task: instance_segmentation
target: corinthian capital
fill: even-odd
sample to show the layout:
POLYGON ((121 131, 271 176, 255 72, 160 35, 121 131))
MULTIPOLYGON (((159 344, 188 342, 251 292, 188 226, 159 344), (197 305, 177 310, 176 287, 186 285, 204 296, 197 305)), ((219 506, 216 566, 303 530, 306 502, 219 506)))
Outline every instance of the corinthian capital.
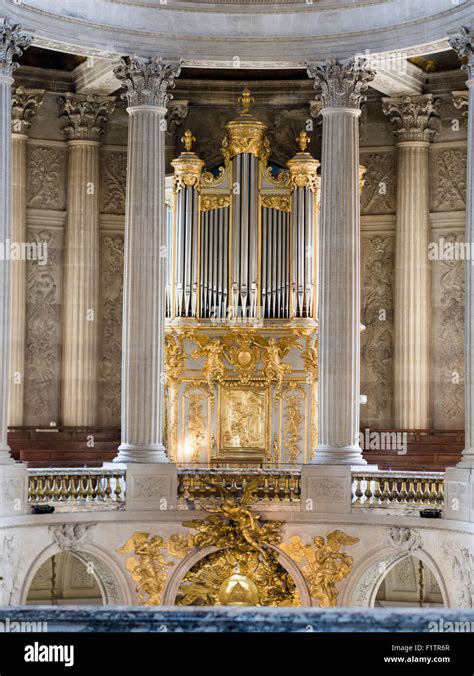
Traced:
POLYGON ((337 107, 359 108, 366 98, 363 94, 367 89, 369 83, 376 75, 359 60, 350 60, 340 63, 331 58, 327 60, 325 65, 308 64, 307 69, 308 76, 315 79, 314 88, 319 92, 316 96, 316 101, 320 102, 322 108, 329 107, 337 107))
POLYGON ((467 63, 462 66, 462 69, 466 71, 469 79, 474 79, 474 31, 472 26, 470 27, 464 26, 460 28, 459 33, 450 37, 449 40, 450 45, 454 51, 456 51, 460 59, 467 59, 467 63))
POLYGON ((32 119, 36 113, 38 108, 43 103, 44 90, 40 89, 25 89, 19 85, 12 95, 12 130, 14 133, 25 134, 30 126, 32 119))
POLYGON ((383 112, 390 117, 390 121, 395 125, 395 129, 393 133, 397 136, 400 142, 413 141, 420 142, 418 141, 431 142, 436 134, 439 123, 439 100, 433 101, 433 96, 429 94, 418 96, 409 96, 383 99, 383 112))
POLYGON ((82 140, 99 141, 100 137, 104 131, 104 126, 115 107, 115 97, 108 97, 91 94, 86 96, 82 95, 77 95, 68 94, 59 98, 60 112, 62 118, 65 124, 62 129, 68 140, 82 140))
POLYGON ((158 58, 150 59, 133 56, 126 60, 122 59, 120 63, 114 69, 115 77, 123 84, 125 91, 121 97, 127 98, 129 106, 147 105, 160 107, 164 107, 172 97, 167 90, 175 87, 174 78, 180 75, 181 68, 179 63, 164 63, 158 58))
POLYGON ((21 26, 18 24, 12 24, 6 18, 0 26, 0 75, 11 77, 12 73, 19 65, 12 60, 16 56, 21 56, 24 50, 28 48, 32 41, 32 37, 21 34, 21 26))

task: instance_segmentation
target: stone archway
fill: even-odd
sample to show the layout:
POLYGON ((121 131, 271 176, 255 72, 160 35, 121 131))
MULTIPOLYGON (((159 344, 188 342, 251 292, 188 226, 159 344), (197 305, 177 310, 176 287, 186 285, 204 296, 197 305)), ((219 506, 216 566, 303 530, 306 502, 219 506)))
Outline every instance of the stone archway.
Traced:
POLYGON ((449 608, 449 597, 443 577, 438 566, 432 557, 423 548, 418 547, 404 551, 386 547, 382 549, 374 550, 361 560, 353 570, 341 598, 341 607, 374 607, 376 595, 381 583, 386 576, 396 565, 409 556, 413 556, 421 560, 435 578, 441 592, 444 606, 449 608))
MULTIPOLYGON (((194 550, 174 568, 168 580, 163 594, 162 601, 163 605, 175 605, 177 595, 181 584, 189 572, 200 562, 206 559, 211 555, 221 551, 219 548, 212 546, 194 550)), ((270 546, 271 549, 276 552, 278 562, 288 574, 295 586, 301 601, 301 606, 311 606, 312 602, 307 585, 300 571, 294 562, 283 552, 276 547, 270 546)))
POLYGON ((36 574, 43 564, 54 556, 64 551, 70 552, 86 566, 95 579, 102 595, 104 605, 132 605, 132 596, 126 579, 120 568, 108 553, 96 546, 88 543, 77 549, 63 548, 55 544, 46 547, 33 561, 24 579, 20 595, 20 604, 25 604, 34 578, 36 574))

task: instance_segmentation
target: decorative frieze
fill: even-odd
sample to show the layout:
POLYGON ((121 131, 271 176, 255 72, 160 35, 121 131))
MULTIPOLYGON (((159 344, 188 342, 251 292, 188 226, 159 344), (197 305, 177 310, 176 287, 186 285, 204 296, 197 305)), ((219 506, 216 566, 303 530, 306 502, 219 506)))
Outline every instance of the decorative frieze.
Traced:
POLYGON ((361 197, 361 210, 363 214, 388 214, 395 213, 396 207, 396 169, 393 153, 372 153, 363 156, 362 160, 366 170, 361 197))
POLYGON ((127 152, 103 151, 101 159, 101 180, 102 178, 100 198, 101 206, 100 210, 104 213, 117 214, 125 214, 127 162, 127 152))

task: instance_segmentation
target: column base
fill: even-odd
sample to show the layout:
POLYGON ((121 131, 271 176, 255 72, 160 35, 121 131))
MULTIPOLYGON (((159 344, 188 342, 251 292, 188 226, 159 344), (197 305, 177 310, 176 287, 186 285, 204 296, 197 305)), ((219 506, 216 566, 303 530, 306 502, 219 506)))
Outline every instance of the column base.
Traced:
POLYGON ((166 448, 162 445, 158 445, 138 446, 130 444, 121 444, 118 448, 118 453, 112 462, 117 463, 169 463, 169 459, 166 454, 166 448))
POLYGON ((130 463, 126 468, 126 511, 137 511, 150 510, 157 511, 168 511, 177 509, 178 487, 178 475, 176 465, 167 462, 150 464, 136 463, 130 463))
POLYGON ((463 449, 461 460, 455 467, 465 469, 470 469, 474 470, 474 448, 463 449))
POLYGON ((11 454, 11 450, 9 446, 0 446, 0 466, 6 465, 10 465, 15 464, 15 460, 12 458, 11 454))
POLYGON ((0 516, 17 516, 26 514, 30 512, 30 507, 28 501, 28 471, 25 465, 18 463, 0 465, 0 516))
POLYGON ((458 467, 451 468, 447 468, 445 473, 444 504, 443 517, 448 519, 474 522, 474 469, 466 468, 466 469, 458 467))
POLYGON ((310 463, 316 465, 367 465, 367 461, 362 457, 362 449, 358 446, 335 447, 325 446, 319 446, 315 449, 314 456, 310 463))

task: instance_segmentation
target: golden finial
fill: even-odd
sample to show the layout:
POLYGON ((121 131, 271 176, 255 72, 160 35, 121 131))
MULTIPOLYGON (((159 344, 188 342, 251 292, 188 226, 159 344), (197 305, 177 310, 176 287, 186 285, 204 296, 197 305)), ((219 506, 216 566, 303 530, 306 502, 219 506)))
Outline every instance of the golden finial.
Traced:
POLYGON ((296 138, 296 141, 299 148, 301 152, 305 152, 307 147, 310 142, 310 138, 306 131, 302 130, 296 138))
POLYGON ((184 133, 183 137, 181 137, 181 141, 184 145, 186 151, 189 152, 192 150, 192 145, 196 140, 195 136, 192 134, 191 130, 187 129, 184 133))
POLYGON ((250 107, 255 101, 255 100, 251 95, 249 90, 246 86, 242 92, 242 95, 238 99, 238 103, 242 104, 242 109, 241 114, 245 116, 245 115, 249 115, 249 111, 250 107))

